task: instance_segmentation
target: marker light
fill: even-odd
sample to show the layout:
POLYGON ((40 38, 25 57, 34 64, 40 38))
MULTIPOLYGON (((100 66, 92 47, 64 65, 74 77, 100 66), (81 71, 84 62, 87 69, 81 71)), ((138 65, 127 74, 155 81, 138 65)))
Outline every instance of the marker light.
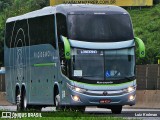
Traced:
POLYGON ((73 100, 76 101, 80 101, 80 98, 77 96, 72 96, 73 100))

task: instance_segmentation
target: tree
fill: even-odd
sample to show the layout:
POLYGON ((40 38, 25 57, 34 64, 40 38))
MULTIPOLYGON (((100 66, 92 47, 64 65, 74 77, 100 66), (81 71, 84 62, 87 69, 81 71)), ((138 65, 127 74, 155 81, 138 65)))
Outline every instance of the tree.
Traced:
POLYGON ((2 62, 3 65, 3 45, 5 30, 5 22, 7 19, 7 18, 15 16, 24 14, 28 12, 34 11, 35 10, 40 9, 44 7, 49 5, 49 0, 0 0, 0 66, 2 62))

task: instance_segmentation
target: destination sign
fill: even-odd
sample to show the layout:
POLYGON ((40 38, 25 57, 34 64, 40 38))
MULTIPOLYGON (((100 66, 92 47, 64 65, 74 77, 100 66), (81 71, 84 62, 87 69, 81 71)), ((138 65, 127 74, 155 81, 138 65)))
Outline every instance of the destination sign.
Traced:
POLYGON ((77 54, 100 54, 100 51, 94 50, 77 50, 77 54))

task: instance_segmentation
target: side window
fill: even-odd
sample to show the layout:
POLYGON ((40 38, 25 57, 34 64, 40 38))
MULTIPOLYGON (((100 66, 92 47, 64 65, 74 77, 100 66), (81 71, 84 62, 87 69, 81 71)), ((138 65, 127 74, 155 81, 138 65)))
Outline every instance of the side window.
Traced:
POLYGON ((12 23, 6 23, 6 27, 5 36, 5 43, 7 47, 10 47, 10 44, 12 33, 14 26, 15 22, 10 22, 12 23))
POLYGON ((54 15, 46 15, 48 16, 37 17, 28 19, 29 27, 29 35, 28 33, 28 29, 27 20, 22 20, 14 22, 8 23, 6 25, 5 42, 7 47, 19 47, 23 45, 19 43, 15 45, 14 43, 17 42, 13 40, 21 39, 21 40, 25 39, 25 43, 23 46, 29 46, 29 42, 28 37, 30 37, 30 45, 47 44, 51 44, 56 50, 56 46, 55 29, 55 19, 54 15), (22 29, 18 34, 17 36, 18 29, 19 30, 22 29), (23 33, 24 35, 25 33, 25 38, 24 37, 23 33), (13 31, 13 35, 12 37, 12 33, 13 31), (12 38, 12 42, 11 44, 11 40, 12 38))
POLYGON ((5 41, 7 47, 11 48, 18 47, 27 46, 29 45, 28 38, 28 31, 27 20, 18 20, 20 21, 16 21, 8 23, 6 25, 5 41))
POLYGON ((67 61, 64 56, 64 44, 60 37, 62 35, 66 37, 68 37, 67 32, 67 31, 66 16, 62 14, 56 14, 57 29, 58 41, 59 52, 61 67, 62 73, 67 76, 71 75, 70 74, 68 65, 70 64, 70 61, 67 61))
POLYGON ((67 29, 66 16, 62 14, 56 14, 57 24, 57 31, 58 37, 59 39, 60 35, 66 36, 67 38, 67 29))
POLYGON ((30 33, 30 35, 31 45, 46 44, 51 44, 55 49, 56 47, 55 31, 55 28, 54 15, 50 15, 46 16, 38 17, 30 19, 29 20, 30 31, 29 29, 30 33))

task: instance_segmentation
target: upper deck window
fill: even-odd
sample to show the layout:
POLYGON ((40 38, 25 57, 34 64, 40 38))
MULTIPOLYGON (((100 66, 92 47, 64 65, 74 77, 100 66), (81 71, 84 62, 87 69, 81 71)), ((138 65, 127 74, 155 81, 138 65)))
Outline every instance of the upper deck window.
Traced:
POLYGON ((133 35, 133 33, 131 21, 129 15, 125 14, 108 14, 110 15, 103 14, 84 14, 78 15, 74 14, 76 15, 68 15, 68 34, 70 39, 78 40, 82 41, 97 42, 114 42, 130 40, 134 38, 133 35))

